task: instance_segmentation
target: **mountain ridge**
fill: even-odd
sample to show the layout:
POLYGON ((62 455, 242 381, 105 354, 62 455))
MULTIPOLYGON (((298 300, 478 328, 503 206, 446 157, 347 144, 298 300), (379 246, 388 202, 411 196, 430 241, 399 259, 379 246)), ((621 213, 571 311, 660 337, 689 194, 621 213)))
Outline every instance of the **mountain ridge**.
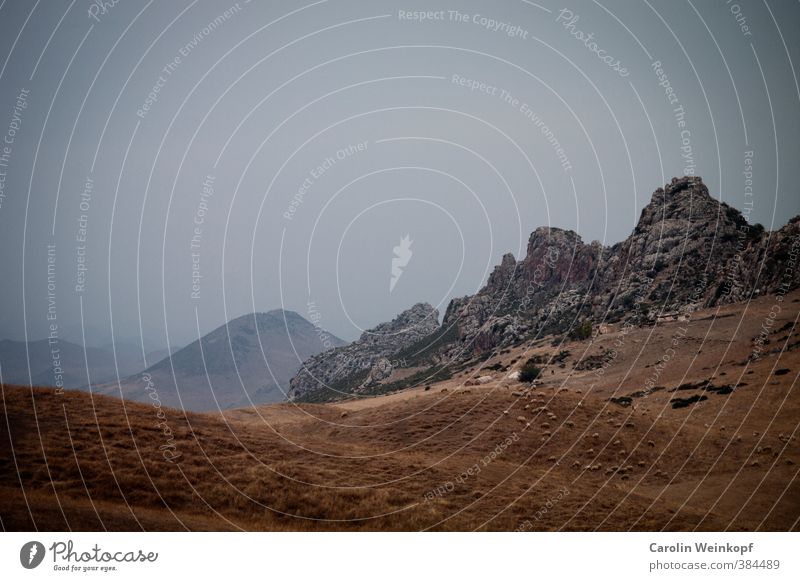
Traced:
MULTIPOLYGON (((511 253, 506 253, 477 294, 451 299, 440 326, 429 333, 431 345, 427 354, 427 375, 437 377, 451 369, 460 369, 470 360, 487 356, 493 350, 549 335, 572 334, 588 320, 589 326, 625 322, 637 325, 653 324, 665 313, 685 315, 697 309, 800 287, 800 269, 783 270, 780 264, 797 253, 800 242, 800 217, 795 217, 779 230, 767 231, 760 225, 750 225, 741 212, 713 198, 699 176, 683 176, 655 190, 628 238, 607 247, 595 241, 586 244, 576 232, 555 227, 539 227, 530 234, 525 257, 518 261, 511 253)), ((292 397, 301 401, 316 401, 328 389, 323 383, 314 385, 299 376, 292 379, 292 397)), ((363 394, 363 370, 360 376, 340 377, 335 391, 325 396, 331 399, 363 394)), ((376 382, 384 392, 410 387, 408 380, 386 367, 376 382)), ((326 357, 338 357, 337 349, 310 360, 304 375, 314 375, 315 367, 324 367, 326 357)), ((417 368, 415 376, 422 383, 429 382, 424 369, 417 368)), ((349 357, 370 359, 353 346, 349 357)))
POLYGON ((297 312, 280 309, 244 314, 223 324, 172 354, 120 382, 96 387, 95 391, 135 401, 144 401, 157 398, 160 404, 195 411, 206 411, 282 401, 289 387, 289 381, 305 359, 322 351, 329 345, 336 347, 345 346, 344 341, 308 321, 297 312))

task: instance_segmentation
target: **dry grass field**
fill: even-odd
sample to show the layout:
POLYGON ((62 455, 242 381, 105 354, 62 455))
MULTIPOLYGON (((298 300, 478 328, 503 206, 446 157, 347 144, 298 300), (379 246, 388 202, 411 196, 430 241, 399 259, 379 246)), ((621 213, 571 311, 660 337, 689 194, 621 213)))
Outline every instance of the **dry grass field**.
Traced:
POLYGON ((800 292, 785 296, 760 359, 749 359, 776 297, 695 313, 691 320, 664 322, 653 328, 611 329, 593 340, 553 345, 553 338, 497 354, 483 363, 496 371, 469 369, 447 381, 386 396, 336 404, 278 404, 214 414, 193 414, 154 406, 76 392, 3 385, 0 418, 0 523, 4 530, 778 530, 800 530, 799 448, 800 402, 797 387, 800 353, 796 324, 800 307, 800 292), (544 360, 542 382, 529 388, 505 376, 534 354, 544 360), (464 386, 473 376, 492 376, 485 384, 464 386))

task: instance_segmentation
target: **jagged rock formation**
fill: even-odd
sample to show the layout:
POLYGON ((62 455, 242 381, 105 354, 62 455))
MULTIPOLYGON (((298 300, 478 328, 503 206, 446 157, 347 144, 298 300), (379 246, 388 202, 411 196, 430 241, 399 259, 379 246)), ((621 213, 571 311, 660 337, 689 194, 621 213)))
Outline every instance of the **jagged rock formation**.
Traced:
MULTIPOLYGON (((784 292, 800 286, 800 270, 796 264, 800 247, 800 216, 776 232, 767 232, 759 225, 750 225, 739 211, 711 197, 701 177, 682 177, 655 191, 629 238, 608 248, 595 241, 586 245, 577 233, 557 228, 539 228, 530 235, 526 255, 520 262, 507 253, 478 294, 451 300, 439 329, 430 328, 427 363, 439 366, 458 364, 496 349, 551 334, 560 335, 579 329, 586 320, 596 324, 626 321, 638 325, 653 323, 666 314, 688 316, 694 309, 743 300, 759 294, 784 292)), ((388 378, 385 369, 377 374, 365 370, 362 379, 375 383, 388 378)), ((324 360, 344 358, 335 351, 314 357, 315 365, 325 367, 324 360)), ((352 345, 348 357, 356 358, 362 346, 352 345)), ((315 388, 304 381, 305 389, 315 388)))
POLYGON ((336 399, 351 393, 360 393, 379 384, 390 377, 395 367, 407 367, 404 358, 397 357, 401 351, 436 332, 439 327, 439 313, 432 305, 420 302, 391 320, 364 332, 358 340, 350 344, 309 358, 295 377, 291 380, 289 396, 294 399, 321 400, 336 399))

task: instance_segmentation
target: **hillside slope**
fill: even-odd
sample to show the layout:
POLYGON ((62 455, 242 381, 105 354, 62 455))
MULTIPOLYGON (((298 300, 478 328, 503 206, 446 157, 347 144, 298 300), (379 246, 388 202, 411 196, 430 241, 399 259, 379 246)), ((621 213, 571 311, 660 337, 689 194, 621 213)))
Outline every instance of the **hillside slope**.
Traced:
POLYGON ((795 324, 800 314, 800 291, 785 295, 766 339, 761 337, 762 325, 774 310, 776 296, 696 311, 689 321, 667 321, 650 328, 613 328, 592 340, 557 343, 549 335, 532 347, 516 347, 489 359, 489 382, 465 388, 464 383, 487 370, 471 366, 452 379, 431 386, 337 404, 276 404, 212 414, 194 414, 81 393, 3 386, 0 434, 0 521, 6 530, 403 530, 799 530, 800 492, 798 444, 800 345, 795 324), (541 383, 528 387, 505 377, 533 355, 545 361, 541 383))
POLYGON ((280 310, 241 316, 207 334, 137 375, 129 377, 119 385, 114 384, 98 387, 96 392, 120 397, 133 401, 149 401, 156 398, 164 406, 196 411, 218 410, 241 406, 279 401, 285 399, 291 377, 296 373, 304 360, 327 349, 344 345, 344 341, 318 328, 295 312, 280 310))

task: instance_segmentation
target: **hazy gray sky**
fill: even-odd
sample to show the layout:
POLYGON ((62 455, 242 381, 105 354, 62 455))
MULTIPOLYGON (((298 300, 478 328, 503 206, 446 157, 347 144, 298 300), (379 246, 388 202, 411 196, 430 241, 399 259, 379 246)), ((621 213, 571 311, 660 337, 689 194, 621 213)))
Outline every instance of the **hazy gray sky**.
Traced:
POLYGON ((0 261, 0 338, 43 338, 54 323, 61 338, 79 339, 82 319, 91 344, 115 339, 138 342, 142 329, 146 348, 185 343, 238 315, 284 307, 309 317, 309 300, 320 324, 346 340, 419 301, 430 301, 443 312, 451 297, 475 292, 505 251, 522 256, 530 231, 543 224, 575 229, 585 239, 611 244, 627 237, 653 190, 685 172, 701 175, 715 196, 740 209, 752 207, 751 219, 776 229, 798 212, 800 94, 792 62, 800 64, 800 48, 795 31, 800 15, 797 2, 550 2, 353 2, 332 0, 313 2, 118 2, 5 0, 0 6, 0 261), (390 292, 393 256, 401 274, 390 292), (752 169, 752 195, 746 189, 745 169, 752 169))

